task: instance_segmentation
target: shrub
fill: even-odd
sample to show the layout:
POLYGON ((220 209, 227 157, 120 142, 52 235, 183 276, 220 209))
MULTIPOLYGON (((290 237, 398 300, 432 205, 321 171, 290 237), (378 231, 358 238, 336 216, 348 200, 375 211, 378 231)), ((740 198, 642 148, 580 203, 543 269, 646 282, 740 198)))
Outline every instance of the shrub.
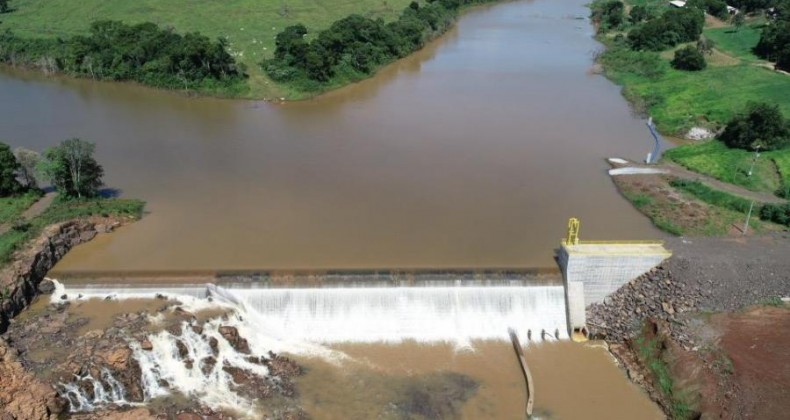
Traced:
POLYGON ((748 103, 745 110, 734 117, 730 120, 721 136, 721 140, 729 147, 751 150, 759 147, 765 150, 774 150, 786 147, 790 144, 790 124, 784 118, 777 104, 757 103, 748 103))
POLYGON ((592 20, 599 25, 599 32, 605 32, 610 29, 617 29, 624 21, 624 6, 623 2, 616 0, 611 0, 609 1, 592 3, 592 20))
POLYGON ((22 186, 17 180, 17 174, 20 168, 19 164, 16 159, 10 148, 7 144, 0 142, 0 197, 2 197, 18 193, 22 190, 22 186))
POLYGON ((628 39, 632 48, 636 50, 650 50, 657 51, 672 47, 682 42, 691 42, 699 38, 704 25, 704 13, 699 9, 691 7, 679 9, 670 9, 658 18, 650 20, 628 32, 628 39))
POLYGON ((669 183, 673 187, 688 192, 706 203, 743 213, 747 213, 752 205, 752 201, 723 191, 719 191, 697 181, 682 179, 674 179, 669 183))
POLYGON ((699 71, 704 69, 707 64, 703 55, 695 46, 687 46, 674 52, 674 57, 671 63, 674 68, 679 70, 694 71, 699 71))
POLYGON ((637 24, 649 19, 651 16, 649 10, 645 6, 641 5, 635 5, 631 10, 629 14, 629 19, 632 24, 637 24))
POLYGON ((760 211, 760 219, 767 220, 783 225, 790 226, 790 204, 765 204, 760 211))
POLYGON ((651 79, 655 79, 659 78, 665 74, 667 66, 658 53, 647 51, 633 51, 623 47, 609 47, 599 58, 604 67, 624 72, 631 73, 651 79))

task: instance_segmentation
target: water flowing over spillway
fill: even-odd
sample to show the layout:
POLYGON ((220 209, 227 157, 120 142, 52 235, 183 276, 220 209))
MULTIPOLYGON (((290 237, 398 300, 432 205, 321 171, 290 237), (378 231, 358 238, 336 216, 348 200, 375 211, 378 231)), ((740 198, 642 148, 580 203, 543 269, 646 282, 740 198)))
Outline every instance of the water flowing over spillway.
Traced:
POLYGON ((74 377, 73 381, 59 384, 59 390, 74 412, 89 411, 108 405, 144 404, 161 397, 177 394, 193 398, 213 409, 232 409, 247 417, 257 417, 259 400, 240 390, 233 375, 241 372, 276 387, 279 379, 270 372, 269 365, 280 352, 318 357, 338 364, 349 356, 324 345, 336 343, 397 343, 406 339, 424 343, 451 342, 459 348, 473 346, 473 340, 507 340, 509 327, 515 329, 524 341, 566 338, 566 318, 563 286, 554 284, 526 284, 522 282, 437 281, 405 285, 382 282, 352 282, 321 287, 273 287, 258 284, 186 285, 151 287, 127 285, 64 285, 57 283, 53 303, 98 299, 164 298, 177 303, 166 312, 147 316, 153 326, 173 314, 189 314, 192 320, 183 320, 175 330, 168 328, 147 334, 145 349, 138 340, 129 340, 128 345, 140 369, 142 401, 129 402, 125 397, 130 393, 108 371, 74 377), (244 339, 244 350, 239 349, 227 335, 229 331, 244 339), (196 323, 194 315, 210 311, 207 320, 196 323))
POLYGON ((380 284, 353 283, 345 287, 316 287, 282 288, 232 284, 223 287, 190 285, 179 287, 166 286, 153 288, 116 285, 110 286, 71 286, 68 291, 86 297, 152 297, 158 294, 176 297, 208 298, 210 289, 214 294, 223 293, 224 300, 244 307, 259 327, 275 337, 318 343, 357 342, 396 342, 407 339, 423 342, 451 341, 463 345, 474 339, 508 339, 508 328, 514 328, 525 341, 531 333, 533 339, 544 331, 560 339, 567 336, 566 314, 563 287, 559 285, 534 285, 509 283, 490 285, 474 282, 440 281, 417 286, 384 286, 380 284))

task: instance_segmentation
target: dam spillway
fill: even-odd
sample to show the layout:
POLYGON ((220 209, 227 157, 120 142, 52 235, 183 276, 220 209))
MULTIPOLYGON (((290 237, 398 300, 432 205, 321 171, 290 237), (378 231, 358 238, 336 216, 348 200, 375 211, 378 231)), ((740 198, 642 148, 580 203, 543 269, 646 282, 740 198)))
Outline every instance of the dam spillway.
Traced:
POLYGON ((219 287, 203 284, 78 284, 67 284, 64 293, 89 298, 116 299, 154 297, 161 295, 176 298, 181 295, 205 300, 218 290, 225 294, 224 298, 242 307, 253 317, 256 325, 274 335, 319 343, 356 342, 363 343, 403 341, 434 342, 448 341, 464 344, 477 339, 508 339, 508 328, 514 328, 524 340, 538 337, 545 331, 550 337, 567 338, 567 324, 564 287, 560 282, 533 281, 521 279, 503 279, 451 280, 446 278, 406 282, 368 281, 349 281, 315 285, 274 286, 266 282, 222 282, 219 287))

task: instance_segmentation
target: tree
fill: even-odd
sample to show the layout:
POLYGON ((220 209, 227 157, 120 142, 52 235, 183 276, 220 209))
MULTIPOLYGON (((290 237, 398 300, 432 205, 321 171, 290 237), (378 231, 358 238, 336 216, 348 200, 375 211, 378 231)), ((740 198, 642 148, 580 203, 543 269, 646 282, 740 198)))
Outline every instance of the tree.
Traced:
POLYGON ((0 14, 10 12, 9 0, 0 0, 0 14))
POLYGON ((710 39, 702 35, 697 42, 696 47, 699 52, 703 54, 712 55, 713 51, 715 47, 715 42, 711 39, 710 39))
POLYGON ((40 156, 37 152, 20 147, 14 150, 14 154, 19 164, 19 175, 27 188, 37 188, 36 170, 40 160, 40 156))
POLYGON ((777 104, 750 102, 745 110, 731 119, 720 137, 723 142, 731 148, 754 149, 759 146, 762 150, 775 150, 790 146, 790 124, 784 118, 777 104))
MULTIPOLYGON (((753 50, 756 55, 770 61, 780 61, 780 57, 785 51, 790 49, 790 20, 786 21, 779 21, 765 27, 762 32, 759 41, 753 50)), ((785 67, 781 65, 777 65, 778 68, 783 68, 788 69, 790 66, 785 67)))
POLYGON ((53 147, 44 152, 44 158, 40 166, 43 172, 63 196, 74 198, 93 197, 97 195, 102 184, 103 169, 93 157, 95 145, 77 138, 72 138, 62 142, 59 146, 53 147))
POLYGON ((777 55, 776 69, 790 71, 790 45, 788 45, 777 55))
POLYGON ((19 169, 19 165, 10 148, 7 144, 0 142, 0 197, 7 196, 18 193, 22 189, 16 177, 19 169))
POLYGON ((671 63, 674 68, 679 70, 694 71, 698 71, 703 70, 706 66, 706 62, 704 56, 696 47, 690 45, 676 51, 675 50, 674 58, 671 63))
POLYGON ((630 10, 629 15, 629 19, 632 23, 636 24, 646 20, 650 18, 650 13, 646 7, 642 5, 636 5, 630 10))
POLYGON ((732 17, 732 22, 736 29, 736 31, 739 31, 745 23, 745 18, 744 13, 740 12, 738 12, 732 17))
POLYGON ((593 5, 593 20, 600 25, 600 29, 604 32, 609 29, 617 28, 624 22, 624 3, 618 0, 611 0, 602 3, 593 5))
POLYGON ((705 18, 702 10, 692 7, 680 9, 676 8, 668 9, 658 18, 649 20, 643 24, 635 27, 628 32, 628 41, 633 50, 648 50, 659 51, 677 45, 678 43, 696 41, 702 33, 705 18))

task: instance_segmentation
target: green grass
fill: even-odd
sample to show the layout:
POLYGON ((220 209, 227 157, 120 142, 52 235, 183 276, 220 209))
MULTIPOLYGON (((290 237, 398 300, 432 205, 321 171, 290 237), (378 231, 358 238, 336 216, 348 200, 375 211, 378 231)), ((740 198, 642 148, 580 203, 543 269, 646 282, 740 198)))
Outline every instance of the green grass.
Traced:
POLYGON ((781 307, 785 307, 787 306, 783 300, 778 296, 774 296, 774 297, 767 298, 760 301, 759 304, 764 306, 781 307))
POLYGON ((711 176, 722 181, 742 186, 750 190, 774 193, 779 189, 790 170, 790 150, 785 150, 762 153, 753 168, 752 176, 748 176, 755 153, 739 149, 730 149, 721 142, 714 140, 676 147, 665 152, 664 158, 675 162, 693 171, 711 176), (781 162, 782 167, 775 163, 777 160, 781 162))
POLYGON ((781 181, 781 185, 777 195, 790 199, 790 149, 785 151, 775 152, 770 152, 770 157, 774 162, 779 173, 781 181))
POLYGON ((353 1, 333 0, 322 2, 307 0, 131 0, 12 0, 11 5, 15 10, 11 13, 3 15, 1 27, 10 29, 22 37, 62 37, 86 33, 92 21, 104 19, 122 20, 127 23, 153 22, 163 26, 170 26, 180 33, 197 31, 212 38, 225 37, 229 40, 231 51, 239 62, 244 63, 250 76, 250 97, 257 98, 290 97, 294 95, 288 88, 276 85, 263 73, 258 64, 262 59, 271 57, 274 51, 274 36, 286 26, 302 23, 312 32, 329 27, 332 22, 353 13, 393 21, 412 0, 361 0, 353 1))
POLYGON ((735 66, 710 66, 704 70, 696 72, 685 72, 669 68, 663 75, 652 79, 631 73, 622 73, 614 78, 616 82, 625 86, 629 94, 644 98, 650 98, 648 112, 653 116, 659 129, 665 133, 682 134, 692 127, 698 125, 716 128, 721 127, 749 101, 764 101, 777 103, 786 115, 790 115, 790 77, 765 68, 747 64, 740 64, 735 66))
POLYGON ((29 192, 22 195, 14 197, 6 197, 0 198, 0 224, 11 223, 20 217, 25 210, 26 210, 41 197, 41 194, 37 192, 29 192))
POLYGON ((669 183, 673 187, 684 191, 709 204, 739 212, 744 213, 748 212, 752 204, 751 200, 722 191, 717 190, 710 187, 697 181, 686 180, 682 179, 674 179, 669 183))
MULTIPOLYGON (((651 114, 661 132, 676 135, 683 134, 694 125, 720 129, 737 112, 741 111, 746 101, 764 101, 777 103, 786 115, 790 117, 790 76, 776 72, 763 66, 768 63, 753 55, 751 50, 759 40, 762 23, 755 22, 743 27, 737 32, 731 27, 705 29, 704 35, 715 42, 717 50, 734 58, 730 62, 717 63, 697 72, 689 72, 672 69, 668 64, 671 59, 671 54, 666 53, 661 56, 661 71, 645 71, 659 66, 640 66, 634 63, 653 64, 640 58, 638 54, 648 54, 629 51, 625 45, 614 42, 611 38, 600 37, 609 50, 626 50, 622 52, 613 51, 612 55, 620 55, 622 59, 609 61, 602 60, 608 77, 624 87, 624 95, 634 104, 637 111, 651 114)), ((632 5, 646 3, 643 1, 628 1, 632 5)), ((713 63, 718 57, 708 57, 713 63)))
POLYGON ((652 204, 654 200, 649 195, 645 194, 635 194, 628 197, 634 206, 639 209, 652 204))
POLYGON ((640 359, 652 374, 660 391, 670 401, 672 418, 677 419, 686 419, 693 418, 694 411, 688 401, 689 398, 686 392, 678 390, 671 374, 669 366, 663 357, 663 353, 660 340, 657 337, 647 338, 644 333, 635 339, 636 349, 640 359))
POLYGON ((733 27, 715 28, 708 28, 704 30, 704 35, 715 42, 715 48, 716 48, 736 58, 753 62, 761 60, 752 53, 752 48, 758 43, 763 25, 746 25, 737 31, 733 27))
POLYGON ((9 262, 13 252, 22 247, 26 242, 35 237, 47 226, 56 223, 95 215, 100 216, 130 216, 137 219, 142 216, 144 202, 139 200, 123 199, 98 199, 76 200, 64 200, 56 199, 48 209, 28 223, 18 225, 4 234, 0 236, 0 266, 9 262))

